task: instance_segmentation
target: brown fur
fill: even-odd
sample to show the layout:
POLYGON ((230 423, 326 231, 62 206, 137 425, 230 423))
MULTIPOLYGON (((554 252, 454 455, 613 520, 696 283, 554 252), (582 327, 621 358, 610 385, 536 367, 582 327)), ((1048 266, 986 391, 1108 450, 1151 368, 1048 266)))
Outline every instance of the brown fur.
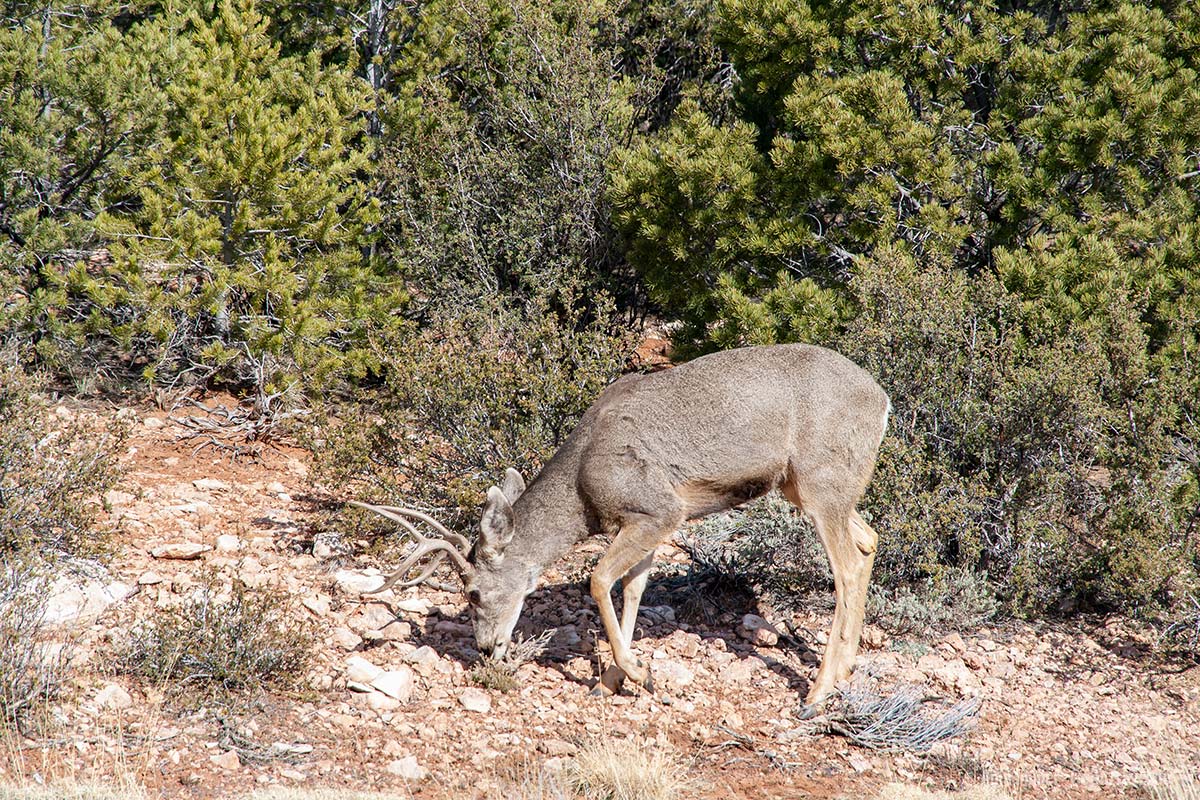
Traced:
POLYGON ((822 701, 850 673, 859 641, 876 536, 855 510, 871 475, 888 414, 888 397, 867 373, 835 352, 805 344, 726 350, 662 372, 621 378, 602 393, 558 452, 508 511, 503 492, 489 494, 479 551, 493 554, 479 568, 472 587, 482 598, 476 613, 476 633, 483 650, 503 649, 523 599, 542 570, 586 534, 605 532, 615 537, 593 572, 591 587, 617 664, 603 683, 614 690, 622 675, 648 686, 649 674, 630 649, 636 611, 656 547, 686 520, 729 509, 777 488, 811 518, 830 558, 838 597, 829 644, 808 701, 822 701), (614 582, 624 578, 624 608, 619 626, 610 595, 614 582))

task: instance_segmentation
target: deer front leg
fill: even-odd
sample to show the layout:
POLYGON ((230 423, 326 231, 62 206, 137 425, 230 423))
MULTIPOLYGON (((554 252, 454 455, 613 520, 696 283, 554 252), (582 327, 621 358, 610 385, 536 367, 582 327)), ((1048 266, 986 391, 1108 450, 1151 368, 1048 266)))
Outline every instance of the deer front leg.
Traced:
POLYGON ((606 636, 610 644, 616 669, 606 670, 596 691, 614 693, 619 690, 622 678, 626 677, 652 691, 652 683, 649 671, 635 656, 630 646, 638 602, 645 585, 654 550, 663 537, 663 526, 648 521, 623 527, 595 568, 591 578, 591 593, 597 605, 606 636), (612 600, 611 590, 617 579, 628 575, 632 576, 625 588, 624 626, 619 624, 612 600))

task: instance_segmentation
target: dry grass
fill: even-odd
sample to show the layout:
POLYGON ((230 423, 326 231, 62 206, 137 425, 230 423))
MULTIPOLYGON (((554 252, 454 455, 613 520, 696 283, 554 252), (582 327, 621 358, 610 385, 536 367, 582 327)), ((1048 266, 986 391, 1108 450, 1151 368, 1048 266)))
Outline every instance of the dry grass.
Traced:
POLYGON ((916 786, 897 784, 890 784, 884 787, 877 800, 1017 800, 1003 786, 989 783, 968 787, 959 792, 951 793, 933 793, 916 786))
POLYGON ((305 788, 292 788, 277 787, 268 789, 256 791, 246 797, 246 800, 406 800, 408 795, 383 794, 370 792, 362 792, 325 787, 305 788))
POLYGON ((665 752, 654 744, 629 740, 604 739, 583 747, 567 768, 567 778, 580 796, 589 800, 672 800, 686 796, 691 786, 685 775, 686 770, 671 753, 665 752))
POLYGON ((1200 783, 1190 772, 1179 772, 1164 777, 1153 782, 1147 787, 1152 800, 1200 800, 1200 783))
POLYGON ((67 780, 46 785, 16 785, 0 784, 0 800, 141 800, 146 797, 145 791, 134 782, 114 784, 97 784, 67 780))

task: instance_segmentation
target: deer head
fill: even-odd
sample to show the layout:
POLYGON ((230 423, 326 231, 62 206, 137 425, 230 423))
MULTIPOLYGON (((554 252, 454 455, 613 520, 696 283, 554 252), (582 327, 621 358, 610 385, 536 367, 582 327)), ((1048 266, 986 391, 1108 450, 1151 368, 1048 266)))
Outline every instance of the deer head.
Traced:
POLYGON ((401 525, 417 543, 401 564, 385 581, 383 585, 367 594, 380 593, 396 585, 405 587, 427 582, 448 557, 462 579, 479 651, 485 655, 501 658, 505 653, 526 598, 534 589, 542 568, 515 558, 506 558, 506 550, 515 533, 516 519, 513 505, 525 489, 525 481, 515 469, 508 468, 500 487, 494 486, 489 489, 480 520, 480 532, 475 546, 471 548, 465 537, 450 531, 427 514, 410 508, 374 505, 351 501, 351 505, 376 513, 401 525), (419 574, 408 580, 402 580, 420 560, 431 553, 434 557, 419 574), (418 520, 433 528, 441 538, 423 536, 410 520, 418 520))

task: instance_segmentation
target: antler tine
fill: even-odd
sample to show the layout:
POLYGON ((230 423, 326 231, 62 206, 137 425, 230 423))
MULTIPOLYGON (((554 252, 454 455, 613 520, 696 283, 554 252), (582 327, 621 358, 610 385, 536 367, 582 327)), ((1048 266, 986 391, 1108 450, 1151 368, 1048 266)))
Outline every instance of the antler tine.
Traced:
MULTIPOLYGON (((384 510, 400 515, 417 519, 431 526, 445 539, 456 545, 464 554, 470 551, 471 547, 470 542, 462 535, 449 530, 431 516, 415 509, 395 506, 369 506, 378 513, 384 510)), ((364 504, 357 504, 366 507, 364 504)))
POLYGON ((423 535, 405 516, 411 515, 428 523, 444 535, 465 545, 465 538, 451 532, 427 515, 410 509, 391 506, 378 506, 351 500, 350 505, 370 511, 400 524, 418 543, 397 569, 387 578, 382 586, 364 594, 374 594, 382 592, 398 583, 419 559, 431 553, 435 553, 435 558, 416 578, 402 582, 402 586, 416 585, 428 579, 442 562, 448 557, 465 580, 475 572, 463 552, 456 548, 454 542, 441 539, 432 539, 423 535))

